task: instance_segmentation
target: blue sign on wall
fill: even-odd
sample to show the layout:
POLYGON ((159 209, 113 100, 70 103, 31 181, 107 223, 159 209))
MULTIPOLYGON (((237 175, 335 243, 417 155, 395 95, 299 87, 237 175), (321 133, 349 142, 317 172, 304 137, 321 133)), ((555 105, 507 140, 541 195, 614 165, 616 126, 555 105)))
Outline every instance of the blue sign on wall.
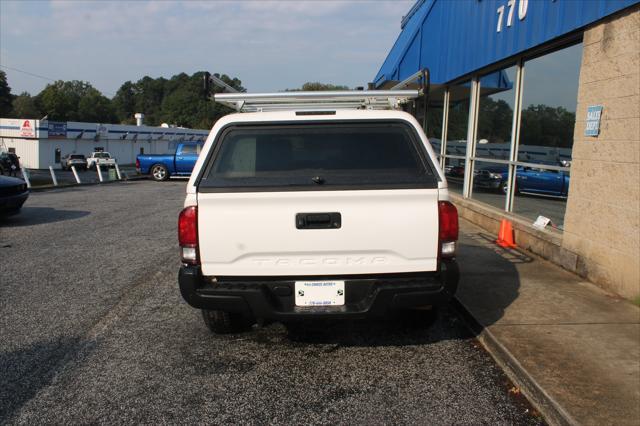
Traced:
POLYGON ((591 105, 593 106, 588 106, 587 113, 586 125, 584 135, 593 137, 598 136, 599 132, 600 122, 603 106, 599 105, 591 105))
POLYGON ((66 139, 67 135, 67 122, 58 122, 48 121, 48 138, 53 139, 66 139))

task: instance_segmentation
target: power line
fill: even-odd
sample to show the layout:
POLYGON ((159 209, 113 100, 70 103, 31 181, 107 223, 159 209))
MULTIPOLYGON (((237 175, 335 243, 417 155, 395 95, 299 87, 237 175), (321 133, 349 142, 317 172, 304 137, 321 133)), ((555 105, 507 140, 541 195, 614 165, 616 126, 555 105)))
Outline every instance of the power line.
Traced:
MULTIPOLYGON (((54 82, 59 80, 54 79, 27 71, 23 70, 17 68, 4 65, 0 65, 1 68, 3 68, 22 73, 27 75, 46 80, 54 82)), ((101 92, 114 98, 115 94, 108 92, 104 91, 106 92, 101 92)))
POLYGON ((51 81, 57 81, 57 80, 47 77, 16 68, 4 65, 0 65, 0 67, 11 70, 26 74, 35 77, 51 81))

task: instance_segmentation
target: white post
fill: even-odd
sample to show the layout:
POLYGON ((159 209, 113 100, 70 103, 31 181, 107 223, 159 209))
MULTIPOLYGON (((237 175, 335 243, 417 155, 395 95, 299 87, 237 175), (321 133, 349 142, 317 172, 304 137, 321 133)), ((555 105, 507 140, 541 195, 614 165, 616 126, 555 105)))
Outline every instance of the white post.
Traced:
POLYGON ((31 182, 30 184, 29 174, 26 168, 23 167, 21 170, 23 178, 24 179, 26 183, 28 188, 31 188, 31 182))
POLYGON ((76 169, 74 165, 73 166, 72 164, 71 169, 73 173, 77 183, 80 184, 81 184, 81 181, 78 174, 76 169))
POLYGON ((55 173, 52 166, 49 166, 49 168, 52 179, 54 186, 58 186, 57 177, 56 179, 55 173))
POLYGON ((96 160, 96 168, 99 180, 99 182, 103 183, 103 178, 100 165, 96 160))
POLYGON ((121 173, 120 171, 117 163, 114 163, 118 179, 118 180, 122 180, 121 173))

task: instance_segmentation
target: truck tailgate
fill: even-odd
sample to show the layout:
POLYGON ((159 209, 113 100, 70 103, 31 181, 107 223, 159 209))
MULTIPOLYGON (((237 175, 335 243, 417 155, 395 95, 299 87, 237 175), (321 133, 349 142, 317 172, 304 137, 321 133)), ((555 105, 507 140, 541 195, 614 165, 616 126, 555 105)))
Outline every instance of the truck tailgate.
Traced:
POLYGON ((198 226, 200 258, 204 275, 213 276, 309 276, 436 271, 438 252, 438 189, 421 189, 374 190, 202 193, 198 194, 198 226), (295 216, 300 213, 340 213, 341 223, 339 228, 313 229, 297 229, 295 216))

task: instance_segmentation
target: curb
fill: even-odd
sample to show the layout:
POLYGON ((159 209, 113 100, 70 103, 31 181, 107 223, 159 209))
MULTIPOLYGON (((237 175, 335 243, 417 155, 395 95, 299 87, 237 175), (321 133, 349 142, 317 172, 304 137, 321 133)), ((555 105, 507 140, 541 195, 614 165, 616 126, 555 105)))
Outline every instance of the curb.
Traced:
POLYGON ((29 192, 40 192, 49 190, 66 189, 70 188, 87 186, 107 184, 120 183, 128 182, 131 181, 146 180, 149 178, 146 176, 136 176, 124 179, 118 180, 109 180, 101 182, 74 183, 60 184, 56 186, 51 184, 33 187, 29 188, 29 192))
POLYGON ((458 298, 454 297, 451 302, 455 310, 460 314, 467 326, 506 374, 520 389, 548 423, 552 425, 575 426, 580 425, 554 398, 545 391, 535 379, 520 363, 517 359, 495 336, 490 329, 482 326, 458 298))

